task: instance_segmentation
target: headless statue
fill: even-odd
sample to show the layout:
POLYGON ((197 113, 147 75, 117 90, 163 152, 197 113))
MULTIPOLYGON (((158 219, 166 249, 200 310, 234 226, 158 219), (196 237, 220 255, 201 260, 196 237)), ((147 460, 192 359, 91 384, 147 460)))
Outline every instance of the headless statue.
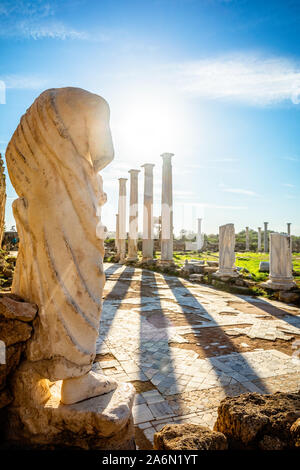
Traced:
POLYGON ((102 302, 102 292, 105 280, 103 269, 103 227, 100 220, 101 206, 107 198, 102 189, 102 179, 99 173, 113 158, 114 154, 109 124, 109 107, 105 100, 99 96, 78 88, 48 89, 41 94, 23 116, 7 148, 6 159, 10 179, 19 197, 12 205, 20 241, 19 250, 13 282, 12 291, 28 301, 37 304, 39 308, 32 339, 28 343, 26 354, 27 359, 41 376, 52 381, 62 380, 61 402, 69 404, 116 389, 117 383, 91 371, 92 364, 95 357, 102 302))

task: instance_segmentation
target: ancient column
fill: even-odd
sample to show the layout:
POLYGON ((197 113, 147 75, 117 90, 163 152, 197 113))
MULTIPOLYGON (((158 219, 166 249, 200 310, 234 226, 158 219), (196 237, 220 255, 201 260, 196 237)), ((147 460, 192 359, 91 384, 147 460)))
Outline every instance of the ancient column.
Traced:
POLYGON ((198 218, 197 221, 198 222, 197 233, 196 239, 197 249, 199 252, 202 249, 203 245, 202 235, 201 230, 201 225, 202 219, 200 218, 198 218))
POLYGON ((264 222, 264 251, 266 254, 269 250, 268 241, 268 222, 264 222))
POLYGON ((169 263, 173 262, 173 206, 172 183, 172 168, 171 159, 174 154, 170 153, 165 153, 160 156, 163 158, 162 179, 162 198, 161 221, 161 263, 169 263))
POLYGON ((115 241, 115 245, 117 256, 121 255, 120 254, 119 245, 119 214, 116 214, 116 232, 115 241))
POLYGON ((246 238, 245 251, 248 252, 249 250, 249 227, 246 227, 245 232, 246 238))
POLYGON ((0 249, 1 247, 4 233, 5 219, 5 214, 6 194, 6 183, 4 171, 4 166, 1 154, 0 152, 0 249))
POLYGON ((261 227, 258 227, 258 240, 257 251, 260 252, 261 252, 261 227))
POLYGON ((218 271, 213 275, 217 277, 224 278, 237 277, 238 275, 235 265, 235 235, 234 224, 230 223, 219 227, 219 267, 218 271))
POLYGON ((290 238, 290 247, 292 253, 292 244, 291 229, 291 223, 287 223, 287 232, 290 238))
POLYGON ((141 170, 129 169, 130 177, 130 196, 129 219, 129 226, 128 249, 128 261, 136 261, 138 257, 137 254, 138 229, 138 175, 141 170))
POLYGON ((144 168, 144 196, 143 219, 143 232, 142 253, 143 261, 151 261, 153 258, 153 249, 154 245, 153 238, 153 170, 154 164, 147 163, 141 166, 144 168))
POLYGON ((285 234, 275 233, 270 233, 270 272, 269 279, 266 284, 269 287, 273 289, 288 290, 296 286, 296 284, 293 279, 292 270, 292 260, 291 256, 289 235, 285 234))
POLYGON ((126 240, 127 236, 126 229, 126 184, 127 178, 119 178, 119 194, 118 211, 119 233, 119 238, 118 240, 120 256, 120 262, 124 262, 126 257, 126 240))

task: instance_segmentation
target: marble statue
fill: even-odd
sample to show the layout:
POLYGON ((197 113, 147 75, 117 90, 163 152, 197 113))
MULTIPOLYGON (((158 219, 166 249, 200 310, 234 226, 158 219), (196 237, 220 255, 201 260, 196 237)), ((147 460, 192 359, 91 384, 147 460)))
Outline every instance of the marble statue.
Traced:
POLYGON ((104 246, 103 241, 103 227, 101 223, 101 207, 106 199, 102 186, 102 179, 99 173, 114 157, 113 147, 109 124, 109 107, 104 99, 83 89, 69 87, 47 90, 41 94, 23 116, 7 147, 6 158, 10 179, 19 197, 13 204, 13 211, 20 240, 20 244, 12 288, 12 292, 39 306, 38 315, 34 325, 34 335, 27 348, 26 357, 40 375, 52 381, 63 380, 61 395, 62 403, 72 403, 113 390, 117 386, 115 381, 108 382, 107 378, 90 371, 95 356, 102 302, 102 291, 105 280, 103 265, 104 246))

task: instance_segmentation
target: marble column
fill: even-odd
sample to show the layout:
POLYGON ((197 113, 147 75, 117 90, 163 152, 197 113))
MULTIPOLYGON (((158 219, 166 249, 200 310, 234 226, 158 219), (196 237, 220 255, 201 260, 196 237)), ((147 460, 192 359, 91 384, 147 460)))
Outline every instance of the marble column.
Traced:
POLYGON ((127 178, 119 178, 119 198, 118 211, 119 217, 118 215, 119 227, 119 240, 118 240, 120 256, 120 261, 123 262, 125 261, 126 253, 126 240, 127 236, 126 231, 126 184, 127 178))
POLYGON ((246 240, 245 251, 248 252, 249 250, 249 227, 246 227, 245 232, 246 236, 246 240))
POLYGON ((288 290, 296 286, 296 284, 293 279, 292 270, 292 260, 291 256, 289 235, 285 234, 275 233, 270 233, 270 272, 269 279, 266 284, 269 288, 283 290, 288 290))
POLYGON ((258 238, 257 251, 260 252, 261 252, 261 227, 258 227, 258 238))
POLYGON ((153 250, 154 244, 153 240, 154 236, 153 231, 153 170, 154 164, 147 163, 141 166, 144 168, 144 196, 143 219, 143 232, 142 253, 142 257, 143 261, 148 261, 153 260, 153 250))
POLYGON ((170 153, 164 153, 160 156, 163 158, 162 179, 162 198, 161 221, 161 263, 169 263, 173 262, 173 205, 172 182, 172 168, 171 159, 174 154, 170 153))
POLYGON ((116 228, 115 245, 116 251, 118 256, 120 255, 119 244, 119 214, 116 214, 116 228))
POLYGON ((290 238, 290 248, 292 254, 292 244, 291 229, 291 223, 287 223, 287 232, 290 238))
POLYGON ((196 238, 197 250, 200 251, 202 249, 203 245, 202 238, 201 225, 202 219, 200 218, 197 219, 198 226, 196 238))
POLYGON ((235 233, 234 224, 230 223, 219 227, 219 267, 218 271, 214 275, 214 276, 222 278, 238 277, 238 273, 235 266, 235 233))
POLYGON ((269 252, 268 235, 268 222, 264 222, 264 251, 265 253, 269 252))
POLYGON ((129 219, 129 227, 128 250, 128 261, 135 261, 138 259, 137 252, 138 230, 138 175, 141 170, 134 169, 129 170, 130 176, 130 196, 129 219))

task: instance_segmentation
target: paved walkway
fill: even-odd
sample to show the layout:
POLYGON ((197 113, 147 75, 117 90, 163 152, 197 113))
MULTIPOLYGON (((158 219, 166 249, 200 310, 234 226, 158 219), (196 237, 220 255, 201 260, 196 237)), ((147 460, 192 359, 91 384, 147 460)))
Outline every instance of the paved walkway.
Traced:
POLYGON ((272 393, 276 391, 295 391, 300 389, 300 309, 277 302, 245 296, 239 296, 219 291, 208 286, 195 284, 175 277, 115 264, 105 264, 107 277, 95 368, 101 368, 104 373, 121 381, 130 381, 135 385, 137 392, 133 413, 136 426, 137 441, 140 448, 151 448, 154 433, 167 422, 187 422, 203 424, 212 428, 216 418, 218 404, 223 397, 248 392, 272 393))

